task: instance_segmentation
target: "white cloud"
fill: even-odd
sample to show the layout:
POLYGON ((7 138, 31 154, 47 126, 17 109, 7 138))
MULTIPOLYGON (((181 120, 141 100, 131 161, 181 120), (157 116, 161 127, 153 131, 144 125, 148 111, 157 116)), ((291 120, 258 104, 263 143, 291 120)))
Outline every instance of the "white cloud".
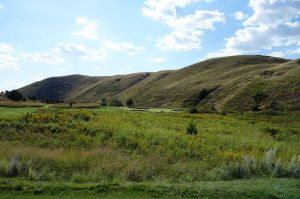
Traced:
POLYGON ((65 60, 56 54, 52 52, 43 52, 41 53, 21 53, 21 57, 26 60, 28 61, 35 62, 40 62, 45 64, 49 64, 51 65, 63 63, 65 62, 65 60))
POLYGON ((62 56, 65 56, 73 58, 78 58, 83 61, 86 62, 92 62, 101 61, 105 61, 106 57, 107 57, 106 52, 102 49, 96 49, 98 50, 91 49, 86 46, 82 44, 70 43, 64 44, 66 43, 60 43, 55 47, 54 52, 55 52, 62 56))
POLYGON ((1 82, 0 85, 0 91, 11 90, 20 88, 26 85, 28 82, 19 81, 11 80, 5 80, 1 82))
POLYGON ((135 46, 131 43, 127 42, 114 42, 107 40, 103 42, 103 45, 107 48, 117 52, 121 52, 130 56, 134 56, 138 54, 145 49, 141 46, 135 46))
POLYGON ((201 60, 209 59, 210 58, 221 57, 230 56, 242 54, 241 52, 233 49, 221 49, 221 50, 214 52, 209 53, 204 57, 206 58, 201 58, 201 60))
POLYGON ((87 62, 92 62, 103 61, 106 59, 106 55, 105 51, 101 49, 97 50, 91 49, 86 46, 82 44, 70 43, 59 43, 52 49, 48 51, 50 52, 34 53, 22 53, 20 54, 23 59, 28 61, 35 62, 40 62, 46 64, 56 65, 58 64, 65 63, 65 64, 74 59, 79 59, 80 61, 87 62))
POLYGON ((99 70, 102 69, 98 66, 94 66, 93 69, 95 70, 99 70))
POLYGON ((142 8, 142 12, 144 16, 157 20, 162 20, 166 21, 171 20, 175 18, 177 18, 176 7, 181 7, 181 8, 186 6, 195 0, 163 0, 165 1, 157 0, 147 0, 144 2, 144 6, 142 8))
POLYGON ((148 60, 150 61, 148 62, 153 63, 160 63, 165 62, 165 58, 161 57, 156 57, 148 60))
POLYGON ((8 54, 4 54, 0 53, 0 70, 4 69, 7 70, 19 70, 20 68, 20 66, 18 62, 18 58, 15 57, 15 56, 8 54))
POLYGON ((0 4, 0 9, 3 9, 4 7, 4 6, 0 4))
POLYGON ((62 72, 66 72, 71 71, 67 68, 59 67, 58 68, 57 67, 58 71, 62 72))
POLYGON ((269 56, 278 57, 284 57, 285 55, 285 53, 280 51, 275 51, 271 53, 270 52, 269 56))
POLYGON ((236 20, 244 20, 249 17, 248 16, 248 15, 240 11, 236 11, 238 12, 234 12, 236 13, 233 15, 236 20))
POLYGON ((16 50, 14 48, 12 45, 4 43, 0 43, 0 53, 10 53, 16 50))
POLYGON ((15 50, 13 46, 9 44, 4 43, 0 43, 0 70, 17 70, 21 67, 20 66, 18 62, 19 59, 18 58, 15 54, 15 50))
POLYGON ((144 16, 157 20, 162 22, 174 30, 170 34, 158 39, 157 46, 162 50, 181 50, 186 51, 195 49, 199 49, 201 44, 203 34, 205 30, 213 30, 215 23, 221 22, 225 22, 224 14, 218 11, 201 10, 197 10, 192 14, 184 16, 178 16, 176 10, 178 8, 182 8, 197 0, 167 0, 163 1, 155 0, 146 0, 142 8, 142 12, 144 16))
POLYGON ((225 48, 215 53, 216 54, 224 52, 239 52, 239 54, 254 53, 264 50, 272 51, 272 47, 290 47, 294 45, 299 45, 300 35, 300 25, 299 21, 300 17, 300 0, 250 0, 249 5, 253 10, 253 14, 244 21, 244 28, 237 30, 234 35, 226 39, 225 48))
POLYGON ((87 24, 88 23, 88 19, 84 17, 77 17, 76 19, 76 23, 82 25, 87 24))
POLYGON ((288 50, 287 53, 289 55, 300 55, 300 44, 299 47, 295 49, 291 50, 288 50))
POLYGON ((84 38, 90 40, 98 40, 98 26, 96 22, 88 20, 87 18, 83 17, 77 17, 76 19, 76 23, 81 26, 81 29, 77 31, 75 31, 72 35, 84 38))

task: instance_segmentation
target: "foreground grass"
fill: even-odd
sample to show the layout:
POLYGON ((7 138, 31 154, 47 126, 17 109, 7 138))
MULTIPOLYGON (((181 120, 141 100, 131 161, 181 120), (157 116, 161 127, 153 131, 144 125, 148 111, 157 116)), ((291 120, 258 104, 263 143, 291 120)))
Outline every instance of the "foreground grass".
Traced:
POLYGON ((141 198, 145 199, 156 198, 186 198, 229 199, 233 198, 250 199, 275 199, 297 199, 300 195, 300 180, 282 179, 263 179, 241 180, 226 182, 222 181, 218 182, 202 182, 190 184, 146 183, 126 183, 121 185, 117 183, 111 184, 84 184, 62 183, 54 182, 50 183, 40 182, 33 182, 21 179, 6 179, 0 178, 0 198, 19 198, 23 199, 36 198, 46 199, 55 198, 71 198, 75 199, 80 198, 108 198, 112 199, 117 198, 141 198))
POLYGON ((194 115, 183 113, 161 113, 139 112, 109 108, 90 110, 68 109, 41 109, 35 112, 31 109, 13 109, 19 116, 15 117, 8 116, 12 109, 2 109, 0 121, 0 176, 22 176, 30 179, 48 181, 56 180, 78 182, 131 181, 140 182, 148 181, 193 182, 208 180, 223 180, 240 179, 256 177, 289 177, 298 178, 300 174, 299 164, 300 160, 300 125, 299 118, 290 115, 282 116, 270 116, 266 117, 258 115, 227 116, 198 114, 194 115), (193 121, 197 126, 199 131, 198 135, 186 135, 186 126, 193 121), (27 111, 32 113, 23 114, 27 111))
POLYGON ((169 111, 156 110, 152 112, 131 111, 131 109, 117 108, 89 109, 17 108, 0 108, 0 198, 96 198, 199 198, 260 198, 264 199, 287 198, 299 198, 300 193, 300 120, 298 114, 257 114, 227 115, 174 113, 169 111), (198 127, 198 135, 188 135, 185 130, 191 121, 198 127))

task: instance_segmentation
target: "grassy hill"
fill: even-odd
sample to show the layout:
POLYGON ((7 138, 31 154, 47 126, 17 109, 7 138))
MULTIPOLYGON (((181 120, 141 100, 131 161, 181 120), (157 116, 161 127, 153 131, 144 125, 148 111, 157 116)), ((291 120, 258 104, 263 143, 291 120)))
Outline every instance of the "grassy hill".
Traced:
POLYGON ((113 99, 118 99, 124 102, 129 98, 132 98, 137 106, 168 107, 190 107, 194 106, 198 107, 204 111, 244 111, 251 110, 256 105, 258 109, 271 109, 300 110, 300 64, 299 60, 289 60, 278 58, 258 55, 256 56, 235 56, 211 59, 174 71, 163 71, 152 73, 138 73, 126 75, 120 75, 108 77, 92 77, 77 75, 50 78, 40 81, 19 89, 25 96, 29 97, 33 96, 39 99, 48 100, 59 100, 85 102, 99 102, 104 98, 109 101, 113 99), (255 104, 253 96, 261 94, 257 103, 255 104))

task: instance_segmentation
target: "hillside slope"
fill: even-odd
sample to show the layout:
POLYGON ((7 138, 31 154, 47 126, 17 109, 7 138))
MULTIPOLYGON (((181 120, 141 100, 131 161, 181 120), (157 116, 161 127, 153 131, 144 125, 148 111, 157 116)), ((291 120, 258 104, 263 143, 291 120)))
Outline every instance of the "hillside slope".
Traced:
POLYGON ((203 110, 234 111, 244 111, 251 110, 254 105, 253 96, 259 93, 263 93, 263 97, 259 100, 258 109, 277 109, 300 110, 300 60, 288 60, 265 56, 232 56, 227 57, 211 59, 174 71, 162 71, 154 73, 140 73, 107 77, 92 77, 77 75, 50 78, 40 81, 19 89, 26 97, 33 96, 39 99, 75 101, 88 102, 97 102, 104 98, 108 100, 116 98, 124 102, 129 98, 132 98, 137 106, 170 107, 187 107, 196 106, 203 110))

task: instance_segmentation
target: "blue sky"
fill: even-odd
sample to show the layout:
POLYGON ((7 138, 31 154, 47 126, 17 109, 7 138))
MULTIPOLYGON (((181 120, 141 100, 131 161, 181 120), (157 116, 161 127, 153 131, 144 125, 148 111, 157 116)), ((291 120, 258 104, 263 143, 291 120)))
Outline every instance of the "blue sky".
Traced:
POLYGON ((0 90, 14 89, 48 77, 77 74, 100 76, 132 73, 134 72, 155 71, 180 68, 209 58, 241 54, 256 54, 269 55, 294 59, 300 56, 300 0, 134 0, 11 0, 0 0, 0 90))

